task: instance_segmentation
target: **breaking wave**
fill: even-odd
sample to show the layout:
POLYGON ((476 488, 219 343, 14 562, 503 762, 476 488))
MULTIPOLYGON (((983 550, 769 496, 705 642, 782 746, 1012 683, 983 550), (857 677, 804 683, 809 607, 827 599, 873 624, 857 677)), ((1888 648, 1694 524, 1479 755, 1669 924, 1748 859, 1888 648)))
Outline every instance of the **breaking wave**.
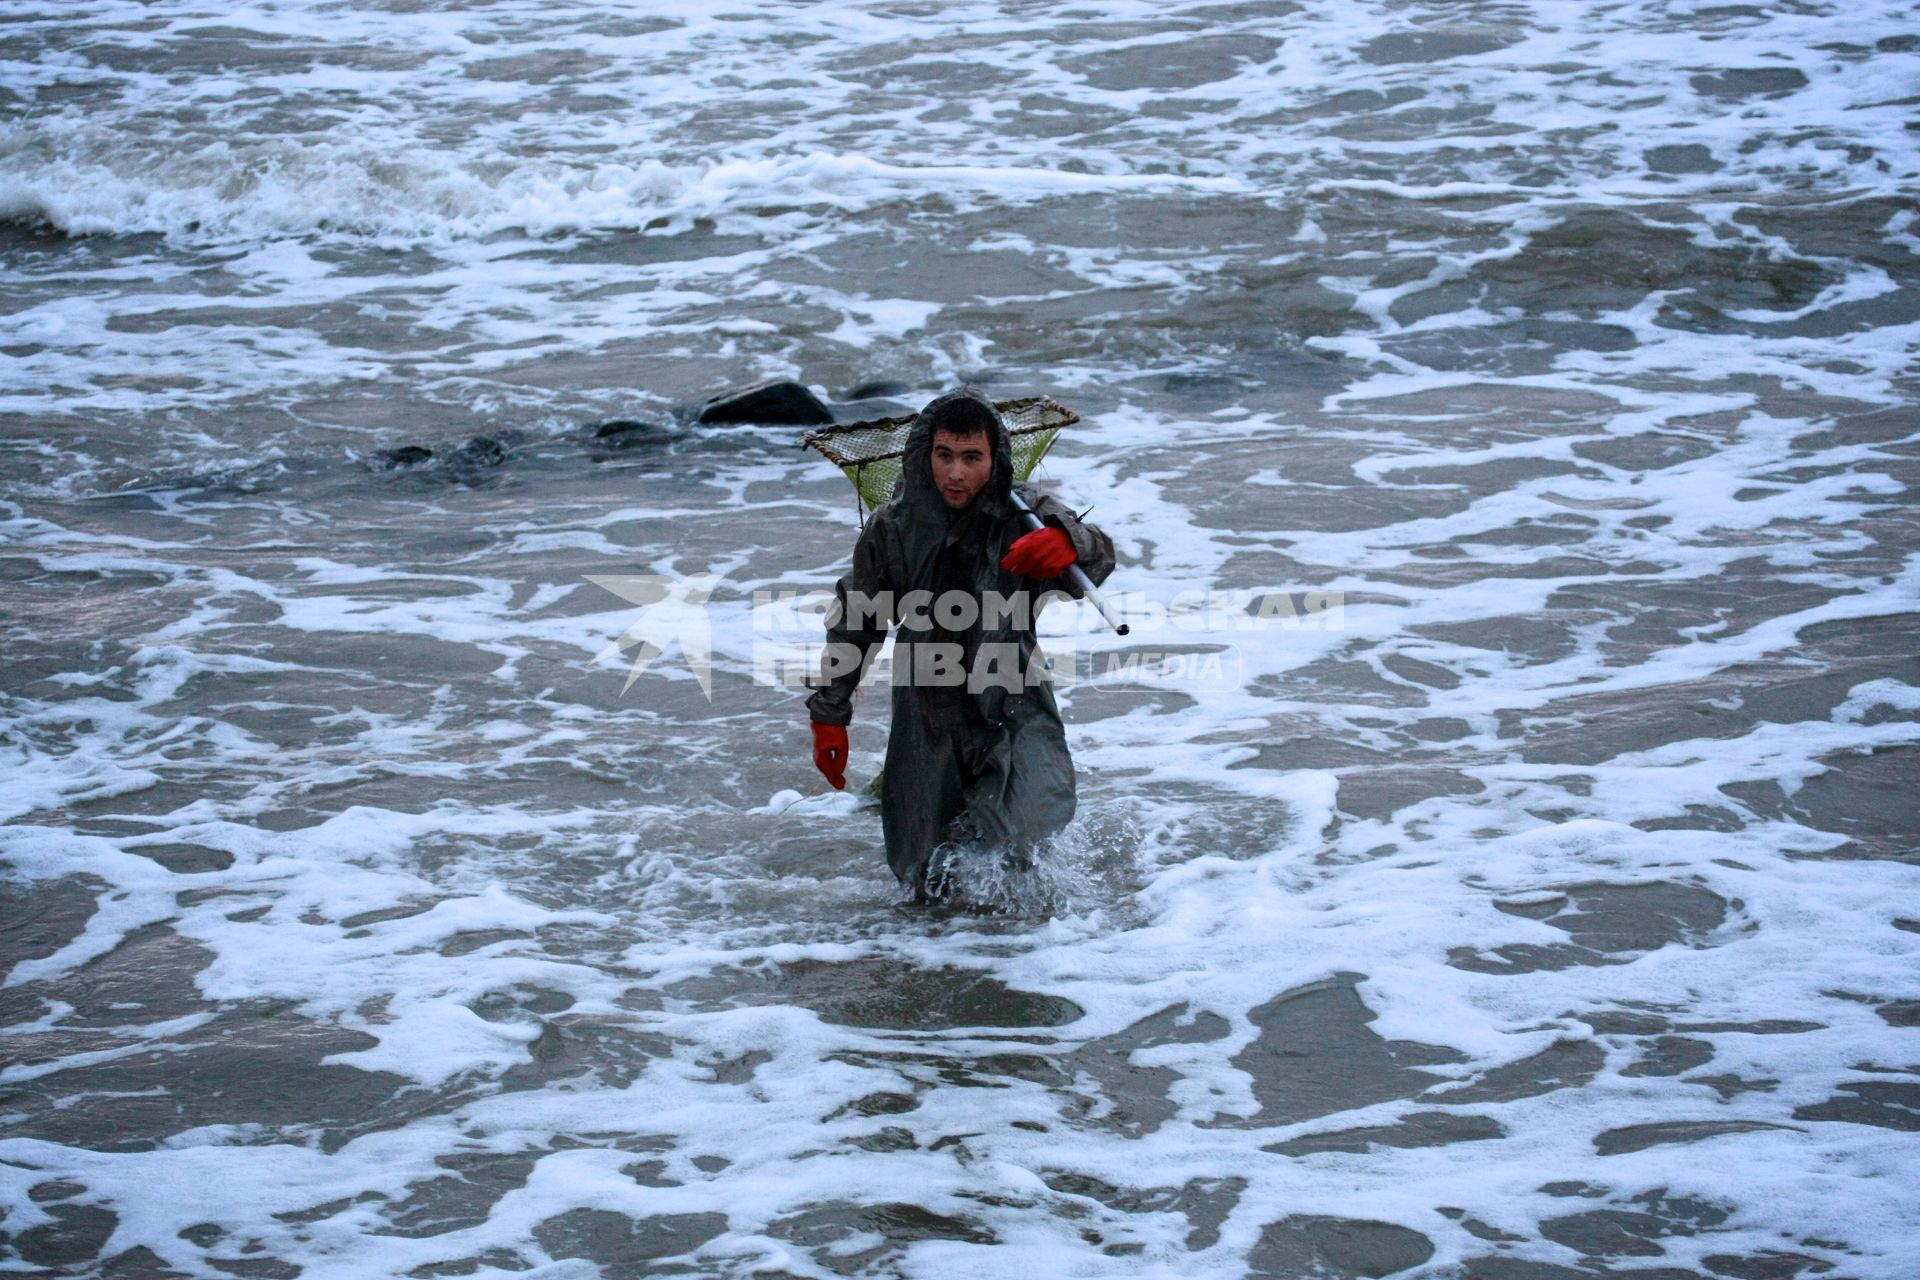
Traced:
POLYGON ((127 143, 107 130, 40 124, 0 131, 0 220, 43 225, 72 236, 156 233, 173 237, 243 239, 331 232, 402 238, 471 238, 509 232, 550 235, 573 232, 684 228, 697 219, 798 208, 849 211, 937 194, 949 198, 966 194, 1016 200, 1060 194, 1148 189, 1235 192, 1242 184, 1231 179, 1152 174, 1095 175, 1022 167, 888 164, 861 156, 821 152, 754 159, 719 159, 694 164, 478 160, 417 148, 396 153, 373 143, 280 138, 254 143, 215 143, 193 150, 166 151, 127 143))

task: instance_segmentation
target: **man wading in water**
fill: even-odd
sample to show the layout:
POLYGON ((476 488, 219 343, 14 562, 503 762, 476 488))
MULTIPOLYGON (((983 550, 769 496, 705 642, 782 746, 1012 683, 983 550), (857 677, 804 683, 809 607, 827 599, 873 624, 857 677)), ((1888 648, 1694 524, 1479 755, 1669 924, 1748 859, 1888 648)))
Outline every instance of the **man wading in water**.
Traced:
POLYGON ((966 847, 1002 848, 1017 857, 1071 820, 1076 805, 1073 767, 1055 697, 1040 671, 1033 669, 1037 615, 1045 594, 1080 595, 1061 575, 1075 562, 1098 585, 1115 565, 1111 539, 1053 498, 1022 484, 1019 492, 1047 527, 1029 532, 1012 505, 1012 456, 1007 431, 988 397, 969 386, 938 397, 921 412, 908 433, 896 495, 873 515, 855 546, 852 571, 839 581, 820 675, 809 701, 816 765, 836 789, 844 788, 852 697, 868 661, 897 623, 892 719, 884 767, 881 805, 887 857, 895 876, 923 902, 947 890, 945 867, 950 855, 966 847))

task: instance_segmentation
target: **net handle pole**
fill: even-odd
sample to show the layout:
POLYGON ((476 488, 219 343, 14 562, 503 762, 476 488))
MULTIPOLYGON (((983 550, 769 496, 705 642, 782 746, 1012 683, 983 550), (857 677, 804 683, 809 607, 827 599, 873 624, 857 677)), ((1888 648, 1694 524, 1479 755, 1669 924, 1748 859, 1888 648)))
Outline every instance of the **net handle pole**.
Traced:
MULTIPOLYGON (((1068 566, 1063 576, 1080 591, 1085 599, 1092 603, 1105 621, 1119 636, 1127 636, 1130 631, 1129 625, 1120 619, 1112 605, 1101 596, 1096 587, 1076 562, 1068 566)), ((1046 527, 1039 517, 1018 493, 1010 490, 1009 497, 1014 508, 1030 531, 1036 531, 1046 527)))

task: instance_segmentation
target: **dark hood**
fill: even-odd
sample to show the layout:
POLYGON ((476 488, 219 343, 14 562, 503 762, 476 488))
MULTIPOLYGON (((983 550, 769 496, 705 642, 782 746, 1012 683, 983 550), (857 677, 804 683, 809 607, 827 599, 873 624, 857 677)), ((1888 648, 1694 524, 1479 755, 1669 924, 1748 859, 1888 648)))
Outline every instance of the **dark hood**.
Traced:
POLYGON ((968 513, 985 508, 994 516, 1006 512, 1013 481, 1010 436, 990 398, 974 386, 963 386, 933 399, 916 417, 905 442, 900 479, 895 486, 894 501, 904 509, 928 509, 940 515, 944 527, 951 515, 933 480, 930 467, 932 420, 938 407, 960 400, 971 400, 985 408, 991 420, 988 430, 993 469, 988 484, 968 513))
POLYGON ((904 446, 901 475, 893 498, 885 509, 899 536, 905 576, 900 589, 941 591, 955 585, 956 568, 948 548, 976 547, 972 555, 960 550, 961 559, 976 561, 963 573, 974 592, 994 584, 999 555, 988 556, 989 545, 1011 512, 1012 464, 1010 440, 1003 421, 984 393, 965 385, 930 402, 913 423, 904 446), (931 418, 940 405, 965 398, 987 408, 992 472, 986 487, 964 512, 953 513, 935 485, 931 470, 931 418))

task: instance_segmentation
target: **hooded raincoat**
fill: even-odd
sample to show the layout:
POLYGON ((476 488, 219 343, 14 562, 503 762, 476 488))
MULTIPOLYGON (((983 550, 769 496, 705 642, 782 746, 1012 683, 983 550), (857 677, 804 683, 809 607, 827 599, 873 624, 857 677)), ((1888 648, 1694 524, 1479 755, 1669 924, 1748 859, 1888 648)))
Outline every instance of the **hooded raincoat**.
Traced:
MULTIPOLYGON (((1019 851, 1067 824, 1076 809, 1075 779, 1061 718, 1051 689, 1036 668, 1034 627, 1046 593, 1078 597, 1066 579, 1032 579, 1001 568, 1000 560, 1027 528, 1010 503, 1012 460, 1008 435, 986 395, 964 387, 927 405, 909 434, 894 498, 873 514, 857 542, 851 572, 838 581, 822 669, 807 705, 813 721, 844 726, 851 720, 853 695, 870 658, 897 626, 890 728, 881 801, 887 857, 896 878, 922 896, 938 896, 936 850, 944 843, 980 843, 1019 851), (938 406, 962 396, 987 408, 992 469, 987 485, 965 511, 951 511, 935 484, 931 466, 931 420, 938 406), (966 611, 951 592, 970 596, 975 608, 966 611)), ((1066 531, 1087 578, 1102 583, 1115 565, 1111 539, 1055 499, 1023 484, 1018 491, 1044 523, 1066 531)))

